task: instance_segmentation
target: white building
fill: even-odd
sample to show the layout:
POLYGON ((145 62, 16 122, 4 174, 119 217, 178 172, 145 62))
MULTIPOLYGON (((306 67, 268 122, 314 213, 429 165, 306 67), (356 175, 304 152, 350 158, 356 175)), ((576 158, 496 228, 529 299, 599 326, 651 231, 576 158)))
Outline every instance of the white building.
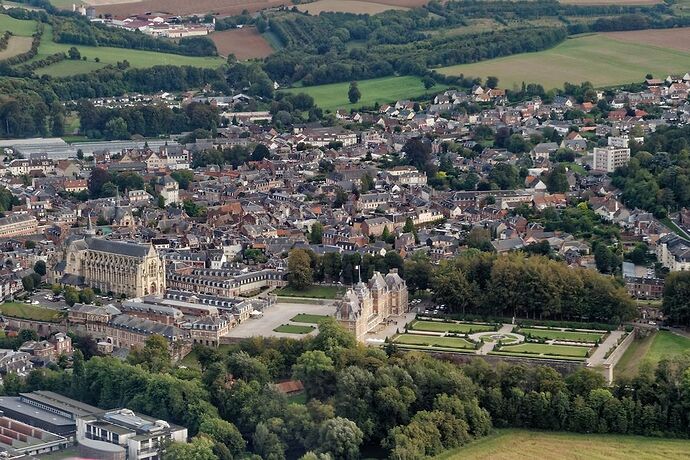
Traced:
POLYGON ((608 138, 608 146, 609 146, 622 149, 628 148, 629 144, 629 136, 625 135, 621 136, 612 136, 608 138))
POLYGON ((609 173, 613 172, 616 168, 627 165, 630 159, 630 148, 619 148, 611 146, 607 146, 605 147, 595 147, 594 152, 593 169, 596 171, 603 171, 609 173))
POLYGON ((682 238, 674 233, 670 233, 659 239, 656 249, 656 254, 658 259, 662 265, 672 271, 679 271, 690 270, 690 241, 682 238))

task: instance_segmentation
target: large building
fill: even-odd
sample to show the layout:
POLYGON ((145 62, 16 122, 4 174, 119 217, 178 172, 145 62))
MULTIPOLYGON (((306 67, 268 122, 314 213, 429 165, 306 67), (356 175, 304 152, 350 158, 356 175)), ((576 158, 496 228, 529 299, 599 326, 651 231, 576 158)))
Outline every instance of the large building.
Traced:
POLYGON ((36 234, 38 230, 38 222, 34 216, 27 214, 15 214, 0 218, 0 238, 10 238, 18 236, 31 235, 36 234))
POLYGON ((658 240, 656 248, 656 254, 660 263, 671 271, 677 271, 690 270, 690 241, 687 240, 673 233, 669 233, 658 240))
POLYGON ((342 298, 336 302, 336 320, 346 329, 354 334, 358 340, 362 340, 365 334, 373 330, 391 316, 405 314, 408 310, 408 293, 405 281, 400 276, 395 269, 384 277, 380 272, 375 272, 371 279, 366 284, 361 281, 347 291, 342 298))
POLYGON ((166 283, 164 263, 153 246, 154 245, 87 237, 72 242, 67 246, 64 261, 56 265, 54 276, 55 280, 68 284, 81 284, 96 288, 105 293, 110 292, 135 297, 165 293, 166 283))
POLYGON ((630 148, 619 148, 612 146, 607 146, 605 147, 594 147, 593 170, 597 171, 601 171, 609 173, 614 172, 616 168, 626 166, 630 159, 630 148))

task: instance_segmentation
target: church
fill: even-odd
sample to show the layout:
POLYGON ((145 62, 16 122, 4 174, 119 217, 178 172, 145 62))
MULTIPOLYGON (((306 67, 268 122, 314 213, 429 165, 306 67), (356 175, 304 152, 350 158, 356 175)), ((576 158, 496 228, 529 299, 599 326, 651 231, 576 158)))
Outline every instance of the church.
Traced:
POLYGON ((151 243, 141 244, 133 242, 112 240, 87 236, 68 242, 65 251, 64 260, 55 265, 52 275, 54 281, 62 284, 83 285, 98 289, 102 292, 133 297, 139 297, 147 295, 163 295, 166 287, 164 263, 151 243))
POLYGON ((375 272, 367 284, 361 281, 348 290, 341 299, 336 302, 336 320, 346 329, 354 334, 358 340, 363 340, 365 334, 373 330, 384 322, 389 317, 395 315, 402 315, 408 312, 408 292, 405 281, 398 275, 397 270, 393 269, 385 276, 379 272, 375 272))

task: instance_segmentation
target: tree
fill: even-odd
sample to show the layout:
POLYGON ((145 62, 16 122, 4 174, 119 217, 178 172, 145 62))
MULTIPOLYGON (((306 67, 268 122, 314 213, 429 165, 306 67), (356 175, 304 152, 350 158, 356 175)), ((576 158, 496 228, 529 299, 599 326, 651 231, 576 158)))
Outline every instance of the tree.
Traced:
POLYGON ((235 425, 227 421, 214 417, 205 417, 202 421, 199 427, 199 432, 208 436, 215 441, 221 443, 227 447, 233 456, 237 456, 245 450, 246 444, 241 434, 235 425))
POLYGON ((89 304, 93 303, 95 299, 95 295, 92 289, 88 287, 86 287, 79 292, 79 302, 85 304, 89 304))
POLYGON ((425 89, 428 90, 435 86, 436 82, 432 77, 427 75, 422 78, 422 85, 423 83, 425 89))
POLYGON ((319 429, 319 451, 330 454, 334 459, 353 460, 358 459, 360 451, 359 448, 363 441, 363 433, 356 424, 352 421, 342 417, 337 417, 324 422, 319 429))
POLYGON ((290 286, 297 290, 305 290, 313 283, 313 271, 311 267, 311 258, 306 250, 300 249, 293 249, 288 256, 288 282, 290 286))
POLYGON ((34 290, 36 288, 33 277, 29 275, 22 277, 22 279, 21 279, 23 287, 25 291, 30 292, 34 290))
POLYGON ((519 171, 513 165, 506 163, 499 163, 493 168, 489 174, 490 181, 496 184, 501 190, 514 189, 517 187, 519 180, 519 171))
POLYGON ((299 357, 293 367, 293 378, 297 380, 301 380, 309 397, 319 399, 324 398, 332 393, 335 377, 335 368, 331 359, 324 351, 318 350, 307 351, 299 357))
POLYGON ((359 101, 361 97, 361 93, 356 82, 352 81, 350 84, 348 92, 348 98, 350 102, 354 104, 355 103, 359 101))
POLYGON ((189 170, 174 170, 170 175, 171 178, 178 182, 180 188, 186 190, 188 189, 190 184, 194 180, 194 175, 193 171, 189 170))
POLYGON ((546 176, 546 182, 547 190, 551 193, 563 193, 567 192, 569 188, 569 184, 567 178, 565 166, 561 164, 554 167, 546 176))
POLYGON ((171 358, 168 340, 164 337, 160 335, 155 334, 148 337, 143 348, 135 348, 131 350, 127 358, 129 364, 140 364, 149 371, 155 373, 164 372, 169 369, 172 363, 171 358))
POLYGON ((311 231, 309 235, 309 239, 312 244, 322 244, 324 227, 320 222, 315 222, 311 227, 311 231))
POLYGON ((498 77, 492 76, 488 76, 486 79, 486 86, 489 88, 493 89, 498 87, 499 80, 498 77))
POLYGON ((39 260, 35 263, 34 268, 34 272, 41 276, 45 276, 47 271, 46 270, 46 264, 43 260, 39 260))
POLYGON ((68 56, 70 60, 79 60, 81 59, 81 55, 79 51, 76 47, 73 46, 69 48, 68 52, 68 56))
POLYGON ((270 157, 270 152, 268 148, 263 144, 257 144, 252 153, 250 157, 250 161, 262 161, 262 160, 270 157))
POLYGON ((277 434, 271 431, 266 422, 261 422, 257 424, 253 437, 253 441, 254 451, 261 456, 262 459, 271 460, 283 460, 285 457, 285 447, 277 434))
POLYGON ((673 324, 685 326, 690 325, 690 272, 686 271, 678 271, 668 275, 665 281, 664 292, 662 307, 664 313, 673 324))
POLYGON ((167 447, 162 457, 165 460, 218 460, 218 457, 214 454, 213 447, 213 442, 208 438, 204 436, 197 436, 188 443, 182 443, 174 442, 167 447))
POLYGON ((110 181, 110 176, 106 170, 96 167, 94 167, 91 171, 88 182, 88 187, 91 198, 97 198, 101 196, 102 191, 104 184, 110 181))
POLYGON ((77 289, 71 286, 66 286, 64 290, 64 298, 66 303, 70 306, 72 306, 79 301, 79 293, 77 289))

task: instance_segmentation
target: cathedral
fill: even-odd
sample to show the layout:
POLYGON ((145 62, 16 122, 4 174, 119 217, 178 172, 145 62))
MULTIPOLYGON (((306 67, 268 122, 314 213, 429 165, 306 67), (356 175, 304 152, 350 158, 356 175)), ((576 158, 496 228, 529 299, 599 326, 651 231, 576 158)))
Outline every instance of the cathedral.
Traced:
POLYGON ((139 297, 147 295, 163 295, 166 287, 164 262, 152 245, 85 236, 67 243, 63 261, 55 265, 52 275, 54 281, 62 284, 83 285, 98 289, 105 294, 109 292, 130 297, 139 297))
POLYGON ((405 281, 400 277, 396 269, 384 276, 378 272, 374 272, 373 276, 366 284, 361 281, 347 291, 342 298, 336 302, 336 320, 346 329, 354 334, 358 340, 362 340, 365 334, 380 325, 389 317, 395 315, 402 315, 408 312, 408 293, 405 281))

